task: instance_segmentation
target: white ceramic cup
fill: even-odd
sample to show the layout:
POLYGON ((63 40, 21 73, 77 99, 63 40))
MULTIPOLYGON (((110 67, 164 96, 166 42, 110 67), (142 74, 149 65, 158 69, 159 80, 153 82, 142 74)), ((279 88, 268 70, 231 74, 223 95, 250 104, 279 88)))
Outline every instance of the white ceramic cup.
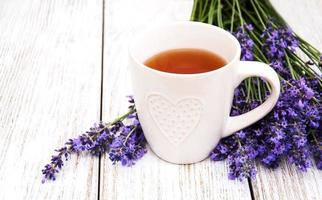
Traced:
POLYGON ((237 39, 228 32, 216 26, 195 22, 177 22, 152 28, 137 36, 130 45, 130 54, 131 60, 130 65, 132 77, 132 84, 137 112, 146 138, 153 151, 161 158, 171 163, 184 164, 192 163, 204 160, 221 139, 257 121, 266 115, 274 106, 278 99, 280 88, 280 83, 276 72, 266 64, 254 61, 240 61, 241 48, 237 39), (197 74, 175 74, 155 70, 144 65, 146 60, 159 52, 179 48, 195 48, 208 50, 221 56, 227 60, 228 64, 216 70, 197 74), (270 83, 272 90, 270 95, 266 101, 258 107, 242 115, 231 117, 230 112, 232 105, 234 90, 246 77, 258 76, 270 83))

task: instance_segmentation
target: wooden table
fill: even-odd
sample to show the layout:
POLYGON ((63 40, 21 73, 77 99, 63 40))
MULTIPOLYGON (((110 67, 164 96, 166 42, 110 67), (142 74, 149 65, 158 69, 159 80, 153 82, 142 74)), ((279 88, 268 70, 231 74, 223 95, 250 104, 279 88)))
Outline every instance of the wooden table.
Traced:
MULTIPOLYGON (((151 151, 133 167, 127 168, 111 164, 105 155, 100 159, 85 155, 72 157, 59 175, 57 181, 41 185, 41 169, 49 160, 53 150, 59 147, 67 140, 83 132, 95 122, 100 120, 109 121, 126 110, 127 104, 124 96, 131 93, 128 69, 127 45, 134 33, 140 31, 153 24, 177 20, 188 20, 191 10, 192 0, 23 0, 1 0, 0 5, 0 200, 36 199, 113 199, 167 199, 171 200, 242 199, 311 199, 322 200, 322 172, 312 168, 306 173, 300 173, 293 166, 285 165, 274 171, 258 166, 258 174, 256 180, 249 182, 231 181, 227 179, 227 163, 206 161, 197 164, 180 166, 167 163, 157 158, 151 151)), ((282 1, 274 0, 273 3, 291 25, 293 29, 322 51, 322 0, 302 0, 282 1)))

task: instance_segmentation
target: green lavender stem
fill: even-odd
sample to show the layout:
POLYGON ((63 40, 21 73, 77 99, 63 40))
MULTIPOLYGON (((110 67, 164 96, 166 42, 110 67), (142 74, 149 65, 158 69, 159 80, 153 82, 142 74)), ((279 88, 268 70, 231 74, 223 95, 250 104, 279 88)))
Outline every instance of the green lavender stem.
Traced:
MULTIPOLYGON (((283 19, 268 0, 249 0, 247 1, 231 0, 208 0, 204 1, 195 0, 191 19, 193 20, 202 18, 209 23, 228 29, 232 32, 235 28, 241 26, 244 32, 243 24, 250 23, 254 25, 255 27, 254 31, 249 34, 255 43, 254 48, 254 55, 255 59, 269 64, 267 57, 265 56, 260 48, 263 45, 259 37, 266 26, 270 19, 274 19, 271 22, 273 27, 288 26, 284 19, 283 19), (228 16, 228 19, 223 18, 223 16, 228 16), (198 9, 202 10, 198 14, 198 9)), ((297 35, 295 35, 300 43, 299 49, 310 59, 320 72, 317 72, 311 69, 309 65, 301 58, 291 51, 287 51, 285 59, 292 78, 297 79, 303 76, 319 79, 320 85, 322 85, 321 75, 322 69, 320 58, 321 52, 297 35)), ((264 93, 270 88, 266 85, 263 92, 257 81, 255 85, 251 80, 246 80, 246 88, 248 99, 257 98, 255 99, 262 100, 261 96, 257 93, 264 93)))
POLYGON ((130 108, 128 112, 118 117, 112 121, 112 122, 107 125, 111 126, 114 125, 119 122, 123 121, 125 119, 130 115, 136 112, 136 110, 133 106, 133 108, 130 108))

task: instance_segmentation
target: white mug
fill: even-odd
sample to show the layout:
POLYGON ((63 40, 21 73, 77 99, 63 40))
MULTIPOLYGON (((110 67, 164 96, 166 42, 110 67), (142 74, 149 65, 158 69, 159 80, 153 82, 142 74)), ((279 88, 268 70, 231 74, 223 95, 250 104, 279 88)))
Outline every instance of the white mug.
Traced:
POLYGON ((152 150, 161 158, 171 163, 182 164, 194 163, 205 159, 221 138, 228 136, 239 130, 248 126, 265 116, 274 106, 277 102, 280 90, 280 83, 276 72, 266 64, 253 61, 240 61, 241 48, 237 39, 230 33, 216 26, 195 22, 178 22, 156 27, 146 31, 137 36, 130 45, 129 51, 131 60, 130 64, 134 97, 138 116, 146 138, 152 150), (179 48, 194 48, 207 50, 222 56, 228 63, 224 66, 215 70, 203 73, 193 74, 179 74, 163 72, 148 67, 143 64, 147 59, 160 52, 179 48), (258 76, 270 83, 272 90, 267 100, 258 107, 242 115, 231 117, 230 112, 232 105, 234 90, 246 77, 258 76))

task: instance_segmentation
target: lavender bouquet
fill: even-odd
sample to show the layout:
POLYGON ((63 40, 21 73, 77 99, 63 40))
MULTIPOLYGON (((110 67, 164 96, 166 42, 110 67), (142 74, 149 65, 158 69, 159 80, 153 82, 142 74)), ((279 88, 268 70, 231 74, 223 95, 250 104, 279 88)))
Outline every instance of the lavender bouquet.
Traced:
MULTIPOLYGON (((255 162, 259 162, 270 169, 278 167, 282 159, 286 159, 288 163, 293 164, 301 171, 305 171, 313 165, 312 157, 317 168, 322 170, 322 104, 321 100, 322 92, 322 55, 318 50, 294 33, 279 14, 275 10, 268 0, 195 0, 192 13, 191 20, 212 24, 223 28, 233 33, 240 43, 242 48, 241 60, 256 60, 270 64, 278 72, 282 85, 282 92, 275 108, 264 118, 251 126, 244 129, 229 137, 222 139, 211 153, 210 158, 215 161, 228 159, 229 167, 229 178, 242 180, 249 177, 256 177, 256 167, 255 162), (305 59, 301 58, 298 53, 306 55, 305 59)), ((46 165, 42 171, 44 183, 47 180, 55 180, 57 174, 72 154, 77 154, 84 152, 97 156, 107 153, 113 164, 120 162, 124 166, 131 166, 147 152, 145 139, 136 112, 133 98, 129 96, 129 112, 109 123, 97 123, 85 133, 73 139, 69 139, 62 148, 56 150, 56 154, 52 156, 50 163, 46 165)), ((259 78, 248 78, 236 89, 231 115, 238 115, 248 111, 260 105, 270 93, 270 86, 259 78)))
MULTIPOLYGON (((322 58, 321 53, 291 30, 283 19, 275 10, 268 0, 195 0, 191 20, 212 24, 232 32, 239 41, 242 47, 241 60, 256 60, 267 63, 276 70, 282 83, 282 91, 276 106, 266 117, 249 127, 238 132, 234 135, 223 139, 211 153, 211 159, 215 161, 228 159, 229 165, 229 178, 242 180, 248 177, 254 177, 256 173, 255 161, 259 161, 263 165, 270 168, 277 168, 281 160, 286 158, 288 163, 293 164, 301 171, 305 171, 312 166, 312 157, 318 169, 322 169, 322 104, 321 100, 322 90, 322 58), (307 59, 302 59, 299 54, 305 55, 307 59)), ((271 87, 258 78, 249 78, 242 83, 240 87, 236 89, 231 115, 238 115, 257 107, 268 95, 271 87)))

